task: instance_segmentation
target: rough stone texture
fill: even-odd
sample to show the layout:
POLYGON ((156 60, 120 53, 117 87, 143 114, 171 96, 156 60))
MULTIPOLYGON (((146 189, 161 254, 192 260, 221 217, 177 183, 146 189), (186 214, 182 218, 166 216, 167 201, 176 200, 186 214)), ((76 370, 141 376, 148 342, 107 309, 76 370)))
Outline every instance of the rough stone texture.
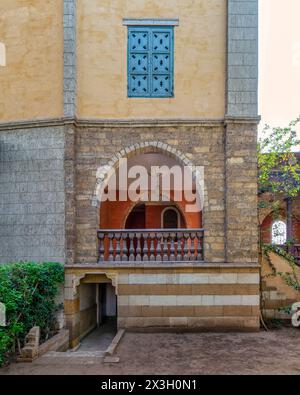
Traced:
POLYGON ((75 172, 76 150, 75 133, 76 135, 75 127, 72 125, 66 125, 65 130, 65 159, 64 163, 65 181, 65 211, 66 209, 65 216, 66 238, 65 242, 66 250, 65 252, 66 256, 66 263, 70 264, 74 263, 74 256, 76 245, 76 181, 75 172))
POLYGON ((228 0, 228 36, 227 77, 227 116, 248 117, 253 117, 257 116, 257 109, 258 97, 257 93, 258 77, 258 0, 228 0))
POLYGON ((17 362, 33 362, 37 358, 51 351, 64 352, 68 350, 69 346, 69 331, 65 329, 61 329, 58 333, 40 345, 40 327, 36 326, 31 329, 27 336, 27 340, 25 345, 21 351, 21 355, 17 358, 17 362))
MULTIPOLYGON (((225 233, 224 224, 225 220, 224 163, 224 126, 220 123, 213 123, 209 126, 197 125, 190 126, 182 125, 157 126, 154 124, 150 127, 140 127, 119 125, 119 127, 99 126, 81 126, 77 128, 76 145, 76 246, 75 263, 94 263, 98 260, 96 231, 99 227, 99 208, 91 206, 96 186, 96 174, 99 166, 108 164, 111 159, 120 151, 135 144, 153 140, 167 144, 171 147, 179 149, 194 165, 205 166, 205 182, 208 198, 205 204, 203 219, 203 225, 206 230, 205 237, 205 260, 213 262, 225 262, 225 233)), ((162 148, 158 148, 162 153, 171 154, 162 148)))
POLYGON ((68 350, 69 346, 69 331, 65 329, 61 329, 57 334, 39 346, 39 350, 38 353, 39 357, 51 351, 64 352, 68 350))
POLYGON ((257 161, 256 152, 257 128, 255 124, 242 123, 227 123, 226 132, 226 235, 227 239, 226 252, 226 260, 229 262, 257 262, 258 258, 258 230, 257 226, 258 222, 257 213, 257 161))
POLYGON ((262 276, 261 286, 262 292, 262 311, 263 315, 266 320, 273 319, 286 319, 290 321, 292 315, 295 311, 289 314, 287 308, 291 308, 294 303, 300 302, 300 291, 297 291, 294 287, 287 285, 284 279, 280 275, 274 276, 274 272, 289 274, 293 279, 295 275, 298 279, 300 275, 300 268, 296 265, 293 269, 287 260, 283 257, 275 253, 271 252, 266 256, 264 256, 262 263, 262 268, 261 272, 262 276))
POLYGON ((64 92, 64 116, 69 117, 73 117, 76 112, 76 99, 77 87, 76 48, 76 0, 64 0, 64 12, 63 16, 64 36, 64 84, 63 88, 64 92))
POLYGON ((64 132, 62 127, 35 128, 8 130, 1 130, 0 136, 0 263, 19 260, 56 261, 64 262, 65 254, 65 217, 64 166, 64 132))
POLYGON ((38 357, 39 352, 40 332, 40 327, 38 326, 34 326, 28 333, 26 337, 26 341, 25 345, 22 349, 21 351, 21 355, 18 357, 18 361, 23 362, 31 362, 38 357))

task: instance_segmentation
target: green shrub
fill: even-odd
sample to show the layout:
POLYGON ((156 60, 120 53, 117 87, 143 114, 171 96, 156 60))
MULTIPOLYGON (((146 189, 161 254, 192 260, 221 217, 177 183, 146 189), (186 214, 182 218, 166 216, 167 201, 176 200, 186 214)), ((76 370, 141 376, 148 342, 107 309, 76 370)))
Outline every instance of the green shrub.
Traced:
POLYGON ((58 291, 58 286, 64 282, 64 270, 62 265, 58 263, 45 263, 41 264, 29 262, 19 262, 21 263, 0 264, 0 301, 6 305, 6 327, 0 327, 0 366, 7 362, 11 356, 15 353, 17 348, 23 346, 26 334, 34 326, 39 326, 41 330, 41 340, 46 339, 55 328, 55 317, 58 306, 55 301, 58 291))

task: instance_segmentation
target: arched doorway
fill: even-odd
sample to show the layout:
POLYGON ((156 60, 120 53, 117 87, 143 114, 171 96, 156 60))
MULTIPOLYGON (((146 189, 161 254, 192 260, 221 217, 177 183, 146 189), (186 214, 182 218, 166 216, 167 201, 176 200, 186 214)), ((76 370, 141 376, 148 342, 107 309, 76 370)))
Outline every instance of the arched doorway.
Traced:
POLYGON ((163 210, 161 217, 161 228, 166 229, 177 229, 181 227, 181 216, 178 210, 174 207, 168 207, 163 210))
POLYGON ((126 220, 125 225, 125 229, 145 229, 146 225, 146 213, 145 204, 137 204, 129 214, 126 220))

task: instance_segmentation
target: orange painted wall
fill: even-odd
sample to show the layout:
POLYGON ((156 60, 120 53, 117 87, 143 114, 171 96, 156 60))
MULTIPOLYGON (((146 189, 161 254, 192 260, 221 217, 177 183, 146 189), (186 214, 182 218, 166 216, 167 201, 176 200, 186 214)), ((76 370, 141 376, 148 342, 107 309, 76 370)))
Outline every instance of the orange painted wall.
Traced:
MULTIPOLYGON (((125 226, 126 220, 129 214, 136 205, 137 204, 128 200, 124 202, 118 201, 114 202, 106 201, 101 204, 100 215, 100 228, 105 229, 123 229, 125 226)), ((161 228, 161 212, 168 206, 159 204, 157 205, 146 205, 146 228, 151 229, 157 229, 161 228)), ((202 227, 202 213, 185 213, 185 202, 184 201, 175 203, 183 215, 185 220, 181 220, 181 226, 193 229, 202 227)))

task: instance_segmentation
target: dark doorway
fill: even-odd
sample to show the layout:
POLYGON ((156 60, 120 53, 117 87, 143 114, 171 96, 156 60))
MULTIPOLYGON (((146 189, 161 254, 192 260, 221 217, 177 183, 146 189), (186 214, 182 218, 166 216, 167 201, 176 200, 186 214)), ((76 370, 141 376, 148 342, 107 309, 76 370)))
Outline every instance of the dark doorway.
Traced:
POLYGON ((104 283, 99 285, 99 298, 98 307, 99 311, 98 326, 104 324, 108 320, 116 320, 117 314, 117 297, 115 294, 115 288, 109 283, 104 283))
POLYGON ((169 209, 167 209, 163 214, 163 228, 166 229, 177 229, 179 224, 178 225, 179 219, 179 214, 175 209, 171 208, 169 209))
POLYGON ((145 205, 143 204, 139 204, 133 209, 126 220, 125 229, 145 229, 145 225, 146 221, 145 216, 145 205))

